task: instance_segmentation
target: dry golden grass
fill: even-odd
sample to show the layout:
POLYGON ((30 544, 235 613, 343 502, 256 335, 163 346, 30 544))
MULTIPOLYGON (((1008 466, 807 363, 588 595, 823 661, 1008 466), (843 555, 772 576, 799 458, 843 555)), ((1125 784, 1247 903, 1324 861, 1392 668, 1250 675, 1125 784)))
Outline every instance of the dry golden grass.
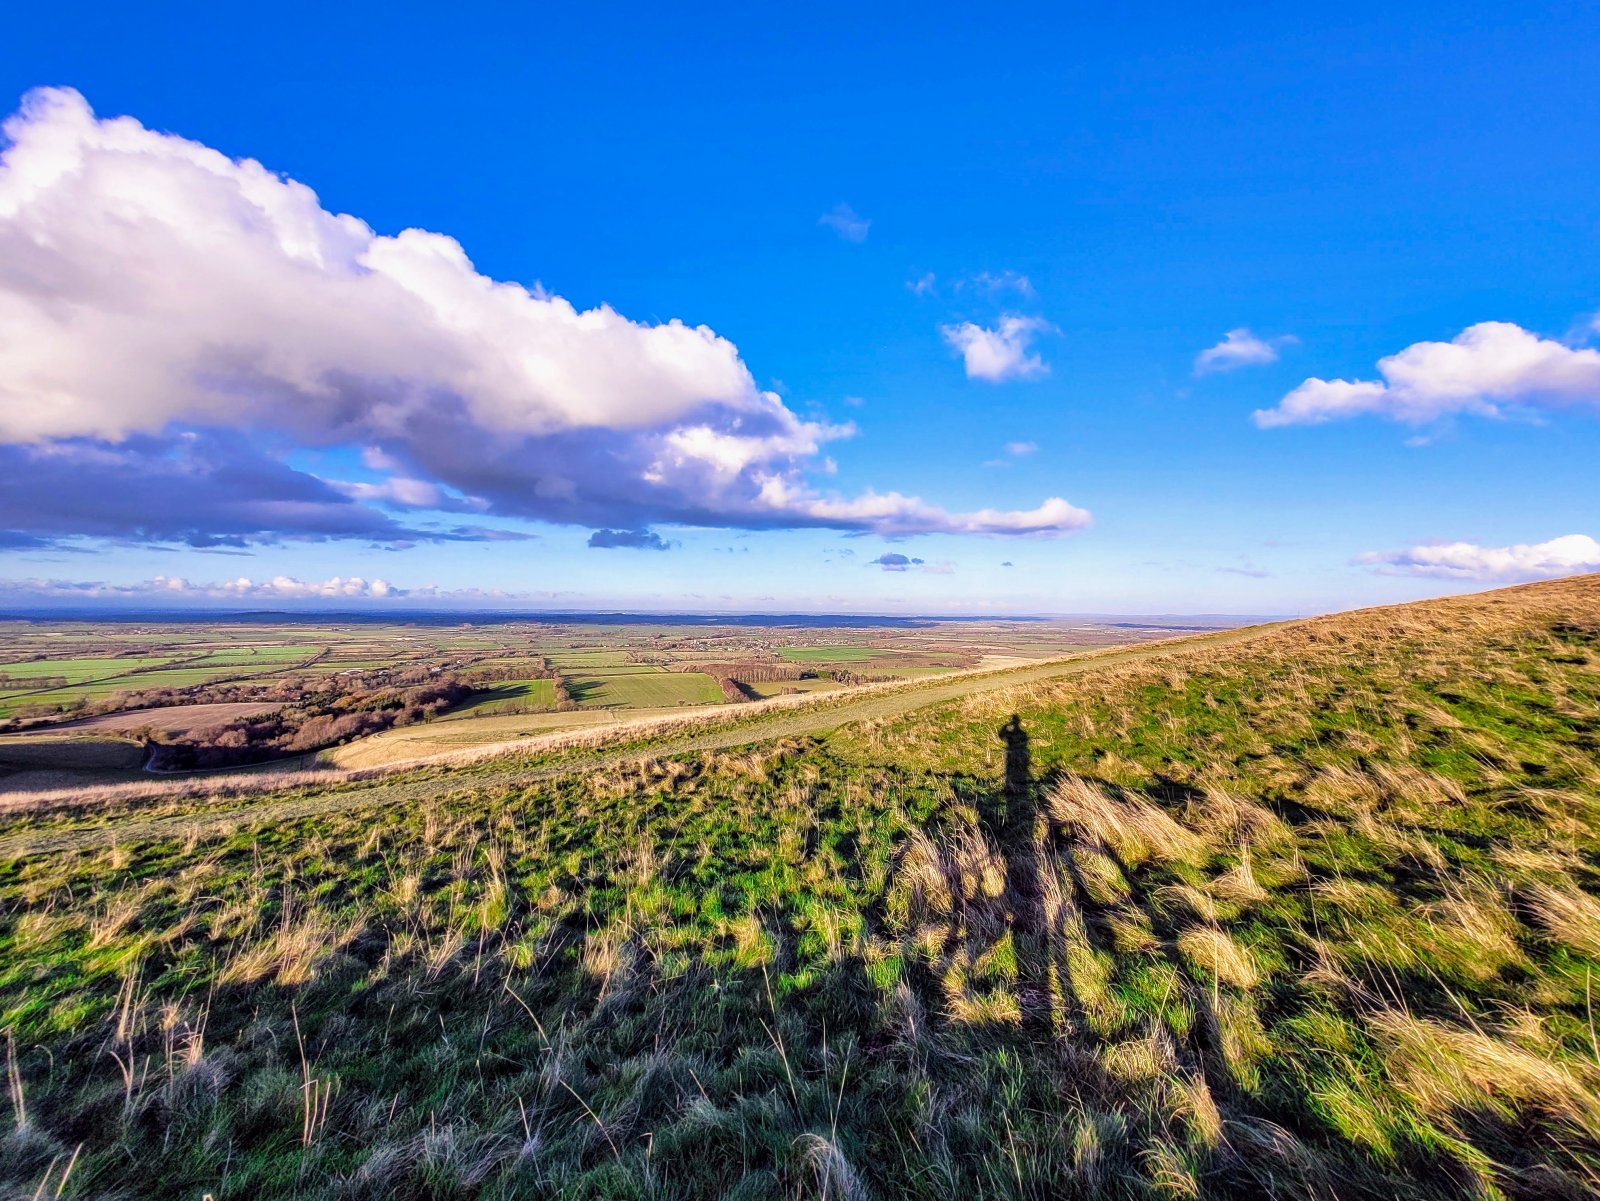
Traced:
POLYGON ((320 962, 358 937, 365 924, 364 915, 357 915, 333 922, 320 910, 311 907, 297 917, 295 906, 286 902, 280 923, 267 939, 243 948, 222 967, 217 976, 219 983, 250 983, 270 978, 280 985, 301 985, 312 979, 320 962))
POLYGON ((1068 849, 1067 856, 1080 886, 1088 900, 1100 905, 1113 905, 1131 895, 1131 887, 1117 862, 1100 845, 1080 844, 1068 849))
POLYGON ((1433 1118, 1454 1125, 1478 1109, 1489 1110, 1512 1118, 1525 1113, 1540 1113, 1570 1122, 1590 1137, 1600 1137, 1600 1071, 1580 1069, 1568 1063, 1556 1063, 1481 1030, 1414 1018, 1404 1012, 1388 1010, 1370 1014, 1368 1021, 1387 1048, 1387 1070, 1397 1085, 1433 1118))
POLYGON ((1205 845, 1201 838, 1158 807, 1125 794, 1114 796, 1077 776, 1067 774, 1048 792, 1045 809, 1054 821, 1074 831, 1083 841, 1105 845, 1123 865, 1134 868, 1148 861, 1196 863, 1202 859, 1205 845))
POLYGON ((1212 880, 1209 885, 1210 892, 1219 899, 1237 906, 1244 907, 1266 901, 1271 893, 1259 883, 1255 876, 1248 844, 1242 849, 1240 862, 1212 880))
POLYGON ((1535 882, 1527 887, 1527 902, 1537 922, 1554 940, 1588 958, 1600 960, 1600 900, 1573 887, 1555 887, 1535 882))
POLYGON ((1253 989, 1259 984, 1260 978, 1248 951, 1219 929, 1208 926, 1195 926, 1185 931, 1178 937, 1178 948, 1191 964, 1227 984, 1243 989, 1253 989))
POLYGON ((1422 908, 1421 916, 1445 941, 1461 948, 1459 962, 1466 975, 1487 979, 1524 959, 1518 943, 1519 926, 1506 906, 1503 896, 1483 880, 1450 880, 1443 899, 1422 908))
POLYGON ((775 951, 773 942, 758 918, 753 913, 729 922, 729 931, 734 940, 736 952, 734 961, 738 966, 748 968, 760 967, 772 961, 775 951))
POLYGON ((1020 1025, 1022 1017, 1021 1007, 1015 995, 1008 990, 1001 988, 984 991, 976 991, 966 986, 957 973, 949 972, 943 981, 946 1013, 951 1020, 966 1026, 999 1025, 1020 1025))
POLYGON ((1099 1051, 1100 1062, 1112 1077, 1135 1083, 1147 1083, 1167 1078, 1174 1074, 1178 1066, 1176 1049, 1168 1031, 1156 1029, 1136 1038, 1106 1044, 1099 1051))
POLYGON ((1215 1149, 1224 1139, 1224 1120, 1221 1110, 1204 1078, 1200 1076, 1193 1076, 1185 1080, 1180 1078, 1170 1091, 1171 1116, 1185 1128, 1192 1142, 1206 1149, 1215 1149))

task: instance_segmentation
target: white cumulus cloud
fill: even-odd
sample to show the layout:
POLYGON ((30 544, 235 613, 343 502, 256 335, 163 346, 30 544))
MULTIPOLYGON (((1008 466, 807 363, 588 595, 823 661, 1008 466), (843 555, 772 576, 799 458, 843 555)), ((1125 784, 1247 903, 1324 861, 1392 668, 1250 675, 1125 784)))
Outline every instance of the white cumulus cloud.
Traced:
POLYGON ((1215 345, 1200 352, 1195 361, 1194 372, 1199 375, 1228 371, 1247 366, 1269 364, 1279 360, 1281 346, 1297 341, 1291 335, 1268 340, 1259 337, 1246 328, 1241 327, 1227 331, 1222 340, 1215 345))
POLYGON ((1039 355, 1030 350, 1034 337, 1053 328, 1041 318, 1004 314, 993 329, 969 321, 942 327, 941 332, 946 342, 962 355, 967 377, 994 382, 1014 379, 1035 379, 1048 374, 1049 368, 1039 355))
POLYGON ((159 430, 174 420, 236 424, 267 416, 313 438, 403 431, 419 409, 455 397, 473 424, 506 435, 540 434, 591 426, 641 428, 672 422, 715 402, 754 412, 775 409, 756 389, 734 346, 703 326, 635 324, 606 307, 580 312, 562 298, 481 277, 455 239, 417 229, 382 237, 354 217, 327 213, 309 189, 248 160, 236 162, 199 144, 146 129, 130 119, 98 120, 74 91, 35 91, 3 128, 10 145, 0 176, 0 435, 13 442, 77 435, 112 437, 159 430))
POLYGON ((363 598, 380 599, 399 594, 398 590, 381 578, 368 580, 361 577, 334 577, 320 582, 306 581, 280 575, 264 581, 253 581, 247 577, 240 577, 222 584, 201 588, 209 594, 297 599, 310 598, 363 598))
MULTIPOLYGON (((754 528, 828 524, 874 530, 872 519, 774 505, 769 480, 802 497, 825 443, 852 435, 854 427, 801 418, 775 393, 758 388, 734 344, 703 325, 634 322, 605 305, 582 311, 556 294, 482 276, 454 238, 417 229, 380 235, 355 216, 328 212, 306 185, 126 117, 101 120, 75 90, 33 91, 5 125, 0 166, 0 447, 26 468, 65 461, 52 447, 101 464, 108 481, 121 469, 172 485, 160 504, 182 507, 185 477, 168 466, 184 446, 249 448, 258 458, 298 447, 351 447, 388 477, 378 484, 293 479, 295 514, 309 509, 329 536, 406 535, 366 506, 442 507, 608 528, 641 529, 657 522, 754 528)), ((52 491, 16 483, 34 502, 17 516, 0 506, 0 543, 103 534, 118 524, 140 537, 175 529, 184 539, 270 540, 275 469, 263 461, 249 475, 251 514, 211 531, 204 503, 187 504, 192 520, 149 519, 132 508, 116 523, 100 513, 88 524, 52 491)), ((827 219, 845 238, 864 238, 868 223, 843 205, 827 219)))
POLYGON ((1378 362, 1381 380, 1343 380, 1307 379, 1272 408, 1255 412, 1255 422, 1265 428, 1302 424, 1315 424, 1369 414, 1417 426, 1456 414, 1500 416, 1506 406, 1555 407, 1585 404, 1600 405, 1600 351, 1544 338, 1509 322, 1482 322, 1469 327, 1449 342, 1418 342, 1378 362))
POLYGON ((1359 557, 1358 562, 1372 565, 1385 574, 1406 574, 1459 580, 1511 582, 1549 578, 1600 571, 1600 542, 1585 534, 1571 534, 1535 544, 1487 547, 1465 542, 1426 544, 1389 552, 1370 552, 1359 557))

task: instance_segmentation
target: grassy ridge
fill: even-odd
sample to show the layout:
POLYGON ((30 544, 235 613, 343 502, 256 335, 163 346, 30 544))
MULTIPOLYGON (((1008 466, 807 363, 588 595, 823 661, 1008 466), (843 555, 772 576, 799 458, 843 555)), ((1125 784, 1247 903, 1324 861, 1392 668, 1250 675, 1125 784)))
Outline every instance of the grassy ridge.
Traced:
POLYGON ((1600 953, 1600 581, 1589 579, 1299 624, 1242 644, 965 699, 811 738, 570 776, 482 798, 441 777, 426 803, 277 823, 260 831, 36 856, 0 864, 0 1018, 14 1044, 13 1122, 0 1151, 0 1178, 23 1195, 51 1195, 78 1149, 63 1195, 368 1196, 1578 1197, 1600 1186, 1600 1061, 1591 1002, 1600 953))

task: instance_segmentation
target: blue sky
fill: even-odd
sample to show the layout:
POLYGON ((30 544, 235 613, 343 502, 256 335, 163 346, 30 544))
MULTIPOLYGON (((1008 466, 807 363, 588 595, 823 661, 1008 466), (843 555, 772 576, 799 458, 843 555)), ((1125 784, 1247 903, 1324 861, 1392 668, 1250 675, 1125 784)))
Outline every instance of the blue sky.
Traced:
POLYGON ((1346 5, 1333 23, 1274 6, 1081 8, 572 8, 280 5, 243 13, 226 6, 37 6, 10 16, 0 51, 0 109, 17 114, 32 88, 74 89, 86 107, 31 101, 0 184, 0 362, 0 596, 12 603, 364 603, 944 612, 1300 612, 1342 608, 1600 567, 1594 462, 1600 449, 1600 88, 1600 15, 1586 6, 1346 5), (293 259, 301 204, 364 221, 408 293, 293 259), (244 210, 231 159, 249 159, 316 192, 244 210), (449 236, 469 258, 431 275, 439 245, 394 241, 407 228, 449 236), (63 175, 46 165, 65 130, 93 149, 63 175), (547 305, 614 309, 608 328, 584 331, 547 305), (537 288, 504 314, 477 277, 537 288), (716 333, 663 345, 650 328, 674 320, 716 333), (110 153, 140 158, 138 176, 96 167, 110 153), (196 175, 186 144, 225 155, 196 175), (144 127, 137 138, 100 123, 126 114, 144 127), (1236 351, 1196 366, 1232 330, 1236 351), (1353 394, 1306 381, 1365 381, 1353 394), (719 448, 682 449, 692 428, 719 448))

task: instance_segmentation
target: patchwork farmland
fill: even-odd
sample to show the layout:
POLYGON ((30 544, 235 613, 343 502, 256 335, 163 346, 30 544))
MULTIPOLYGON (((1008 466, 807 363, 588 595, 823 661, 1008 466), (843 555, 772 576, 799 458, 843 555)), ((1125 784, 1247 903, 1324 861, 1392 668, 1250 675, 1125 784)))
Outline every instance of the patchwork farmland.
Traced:
POLYGON ((664 619, 489 620, 340 623, 321 617, 306 620, 120 622, 0 621, 0 789, 129 779, 142 769, 200 771, 383 762, 418 750, 492 744, 503 736, 502 719, 519 718, 515 728, 532 732, 919 678, 991 665, 1030 662, 1078 649, 1138 642, 1173 631, 1133 631, 1084 623, 903 621, 833 627, 824 619, 767 626, 664 619), (575 711, 597 715, 577 721, 564 716, 575 711))

